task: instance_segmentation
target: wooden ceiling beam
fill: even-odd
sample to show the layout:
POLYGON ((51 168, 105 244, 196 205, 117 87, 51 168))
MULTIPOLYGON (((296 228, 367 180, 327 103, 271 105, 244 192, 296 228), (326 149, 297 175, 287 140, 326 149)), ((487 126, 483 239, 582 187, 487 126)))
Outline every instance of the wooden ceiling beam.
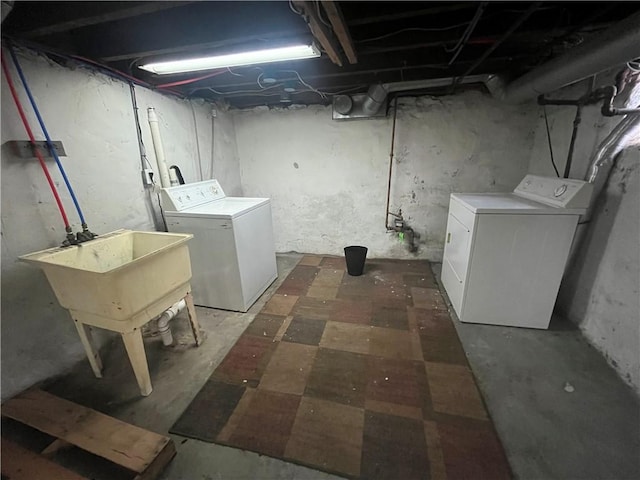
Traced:
POLYGON ((23 38, 32 38, 64 32, 75 29, 142 15, 182 6, 192 3, 191 1, 172 1, 150 2, 136 2, 135 6, 121 8, 121 4, 126 2, 109 2, 95 3, 78 7, 78 11, 81 12, 83 8, 93 10, 92 14, 60 21, 44 26, 20 33, 23 38))
POLYGON ((383 22, 388 22, 423 16, 432 15, 453 11, 473 8, 477 7, 472 3, 462 3, 460 4, 454 4, 436 7, 432 7, 418 10, 407 11, 391 14, 360 18, 349 21, 349 26, 357 26, 383 22))
POLYGON ((293 6, 297 9, 306 20, 311 32, 314 37, 320 44, 333 63, 342 67, 342 60, 340 55, 332 33, 324 24, 317 14, 314 2, 309 1, 293 0, 293 6))
POLYGON ((350 64, 354 64, 358 63, 354 45, 349 31, 340 8, 338 4, 332 0, 323 0, 322 4, 328 16, 334 32, 337 37, 350 64))

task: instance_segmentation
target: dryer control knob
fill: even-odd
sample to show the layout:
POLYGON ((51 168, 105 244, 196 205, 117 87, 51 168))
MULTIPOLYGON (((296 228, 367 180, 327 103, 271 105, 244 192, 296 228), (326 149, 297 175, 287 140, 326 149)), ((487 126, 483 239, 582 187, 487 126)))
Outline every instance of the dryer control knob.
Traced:
POLYGON ((562 184, 562 185, 555 189, 554 193, 555 197, 559 197, 563 195, 566 191, 568 187, 567 184, 562 184))

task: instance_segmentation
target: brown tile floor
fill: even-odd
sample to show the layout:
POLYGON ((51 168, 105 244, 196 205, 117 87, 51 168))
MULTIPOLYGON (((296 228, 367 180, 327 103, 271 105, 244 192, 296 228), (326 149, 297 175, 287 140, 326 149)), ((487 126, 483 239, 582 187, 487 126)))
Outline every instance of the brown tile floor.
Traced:
POLYGON ((369 260, 363 276, 353 278, 346 273, 343 257, 304 256, 241 337, 173 428, 171 432, 250 450, 354 478, 448 478, 499 479, 511 476, 505 456, 490 420, 445 305, 427 262, 369 260))

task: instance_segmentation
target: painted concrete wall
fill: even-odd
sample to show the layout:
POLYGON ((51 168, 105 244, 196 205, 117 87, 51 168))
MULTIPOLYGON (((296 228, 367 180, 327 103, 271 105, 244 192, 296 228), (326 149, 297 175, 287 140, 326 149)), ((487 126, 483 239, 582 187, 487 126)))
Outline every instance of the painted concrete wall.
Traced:
MULTIPOLYGON (((640 152, 637 147, 632 147, 620 154, 613 167, 604 168, 596 184, 596 191, 600 191, 589 223, 579 226, 573 249, 561 287, 556 308, 564 316, 577 324, 592 344, 601 352, 627 382, 640 394, 640 298, 639 294, 640 270, 640 215, 637 210, 640 200, 638 196, 640 152)), ((620 117, 611 119, 601 116, 598 105, 585 108, 576 139, 576 148, 570 177, 583 179, 588 170, 590 161, 599 144, 619 121, 620 117)), ((575 112, 573 107, 547 107, 553 150, 561 175, 564 168, 575 112)), ((532 152, 530 167, 531 173, 554 176, 550 161, 547 136, 541 109, 540 119, 532 152)), ((585 90, 585 85, 577 85, 554 94, 558 98, 578 98, 585 90)), ((606 74, 598 85, 609 83, 614 75, 606 74)))
MULTIPOLYGON (((60 307, 43 274, 35 267, 17 261, 17 256, 58 245, 64 238, 64 228, 46 181, 36 160, 15 158, 5 141, 27 139, 3 75, 2 86, 2 321, 2 399, 6 398, 37 381, 60 373, 85 356, 68 313, 60 307)), ((154 230, 154 224, 141 179, 141 165, 128 84, 81 68, 73 69, 64 68, 28 53, 19 57, 52 139, 62 140, 68 156, 62 159, 91 229, 97 233, 105 233, 120 228, 154 230)), ((211 106, 195 104, 169 97, 138 87, 137 92, 144 141, 152 168, 157 171, 146 115, 146 106, 155 106, 158 111, 167 158, 180 166, 187 181, 198 180, 197 147, 199 142, 205 179, 211 175, 211 106), (194 111, 198 126, 198 143, 193 125, 194 111)), ((223 173, 223 184, 231 191, 241 193, 232 121, 226 112, 217 115, 214 169, 223 173)), ((47 161, 75 230, 79 230, 79 221, 53 160, 47 161)), ((11 70, 37 139, 44 139, 15 72, 11 70)), ((98 343, 103 344, 110 336, 98 334, 98 343)))
MULTIPOLYGON (((313 107, 278 110, 258 109, 236 112, 234 116, 244 195, 272 197, 277 252, 294 251, 312 253, 341 254, 344 246, 358 244, 368 246, 371 257, 414 258, 396 236, 385 231, 385 209, 392 124, 392 118, 345 121, 332 121, 330 107, 313 107)), ((440 261, 442 257, 449 198, 451 192, 482 192, 512 190, 526 173, 538 115, 530 106, 508 106, 479 92, 470 91, 459 95, 436 99, 428 97, 400 99, 398 109, 390 211, 401 209, 410 226, 421 235, 417 257, 440 261)))

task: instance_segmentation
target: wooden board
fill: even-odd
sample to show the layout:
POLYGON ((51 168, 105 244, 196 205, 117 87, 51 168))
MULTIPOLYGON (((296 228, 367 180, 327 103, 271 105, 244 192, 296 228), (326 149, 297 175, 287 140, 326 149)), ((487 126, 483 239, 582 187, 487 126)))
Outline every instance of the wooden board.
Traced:
POLYGON ((1 415, 11 418, 108 460, 139 474, 144 474, 143 478, 154 478, 145 475, 152 469, 162 469, 175 454, 175 448, 170 438, 121 421, 109 416, 60 398, 38 389, 30 389, 7 401, 2 406, 1 415))
POLYGON ((68 470, 39 454, 26 449, 2 437, 1 442, 1 452, 2 456, 1 469, 2 475, 8 477, 9 480, 26 480, 45 479, 68 480, 87 480, 86 478, 72 471, 68 470))

